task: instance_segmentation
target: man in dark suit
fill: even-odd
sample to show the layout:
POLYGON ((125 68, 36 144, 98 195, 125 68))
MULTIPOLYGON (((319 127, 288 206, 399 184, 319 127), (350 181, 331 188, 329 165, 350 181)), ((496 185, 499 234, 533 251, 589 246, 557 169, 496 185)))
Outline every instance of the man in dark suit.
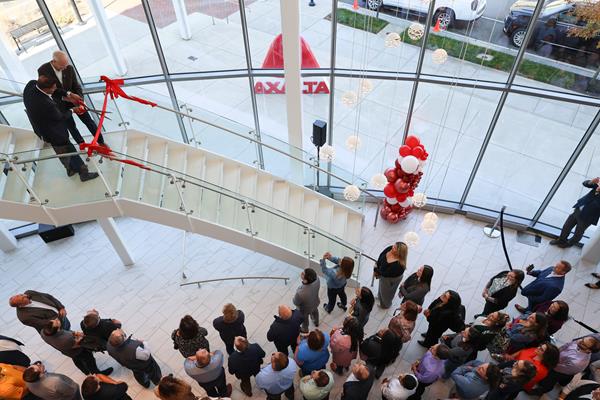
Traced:
POLYGON ((255 376, 260 372, 262 361, 266 354, 262 348, 256 343, 249 344, 247 339, 241 336, 237 336, 234 341, 235 351, 229 356, 228 363, 228 369, 230 374, 234 375, 241 380, 241 389, 247 396, 252 397, 252 388, 250 380, 250 377, 255 376))
POLYGON ((70 330, 70 323, 67 317, 67 313, 62 303, 52 296, 52 295, 27 289, 23 294, 16 294, 9 299, 10 306, 17 308, 17 317, 24 325, 33 327, 39 332, 51 321, 58 318, 64 329, 70 330))
POLYGON ((523 307, 515 303, 515 308, 522 313, 527 311, 532 312, 536 305, 555 299, 562 291, 564 286, 565 276, 572 268, 570 263, 564 260, 560 260, 553 267, 549 267, 542 271, 534 270, 532 265, 527 268, 527 274, 537 278, 522 289, 521 294, 529 299, 527 308, 523 307))
POLYGON ((94 309, 88 311, 83 320, 81 321, 80 326, 87 339, 94 339, 94 343, 98 344, 96 351, 106 351, 106 345, 110 336, 113 331, 122 327, 121 322, 115 319, 101 319, 98 311, 94 309))
MULTIPOLYGON (((67 54, 61 51, 55 51, 51 61, 41 65, 38 69, 38 75, 41 75, 53 78, 57 81, 57 88, 77 95, 83 99, 83 92, 81 86, 78 82, 74 68, 69 64, 69 60, 67 54)), ((61 96, 57 94, 52 96, 62 109, 66 109, 72 108, 72 110, 86 126, 93 136, 97 129, 97 125, 85 108, 81 105, 63 101, 61 96)), ((76 126, 72 114, 66 121, 68 131, 77 143, 83 143, 84 141, 76 126)), ((104 144, 104 140, 101 133, 98 140, 98 144, 104 144)))
POLYGON ((21 351, 21 348, 24 344, 17 340, 6 336, 0 335, 0 364, 7 364, 25 367, 27 367, 32 363, 29 357, 21 351))
POLYGON ((583 236, 586 229, 591 225, 597 225, 600 218, 600 176, 593 179, 584 181, 583 186, 591 189, 585 196, 581 197, 573 207, 574 211, 566 220, 562 228, 559 238, 550 241, 550 245, 556 245, 562 248, 570 247, 578 243, 583 236), (566 240, 574 227, 575 231, 571 239, 566 240))
MULTIPOLYGON (((57 89, 56 79, 45 76, 41 76, 36 80, 29 81, 23 92, 23 99, 29 119, 36 134, 51 145, 57 154, 73 153, 77 151, 69 139, 69 135, 65 121, 71 117, 71 111, 61 109, 52 96, 55 94, 67 99, 68 101, 77 102, 80 97, 73 93, 68 94, 62 89, 57 89)), ((66 169, 68 177, 78 173, 82 182, 98 177, 98 173, 90 173, 79 155, 74 155, 69 157, 63 157, 59 159, 66 169)))
POLYGON ((363 361, 358 361, 352 368, 352 372, 344 384, 341 400, 362 400, 367 399, 375 379, 374 371, 367 366, 363 361))
POLYGON ((278 351, 288 355, 288 347, 291 347, 292 353, 296 350, 297 340, 304 318, 301 312, 297 309, 292 311, 291 308, 285 305, 280 305, 278 309, 278 316, 274 316, 274 320, 269 329, 267 336, 268 341, 274 342, 274 343, 278 351))

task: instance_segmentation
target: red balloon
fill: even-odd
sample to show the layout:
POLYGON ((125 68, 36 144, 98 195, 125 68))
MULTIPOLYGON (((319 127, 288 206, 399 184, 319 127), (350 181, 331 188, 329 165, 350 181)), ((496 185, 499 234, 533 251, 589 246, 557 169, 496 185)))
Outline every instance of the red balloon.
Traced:
POLYGON ((412 149, 411 154, 417 158, 421 160, 424 155, 424 151, 422 147, 418 146, 417 146, 413 148, 412 149))
POLYGON ((388 213, 387 221, 391 223, 395 223, 398 222, 399 218, 399 215, 396 213, 390 213, 389 215, 388 213))
POLYGON ((397 197, 396 196, 396 192, 393 184, 392 183, 388 183, 384 188, 384 190, 383 190, 386 197, 391 198, 397 197))
POLYGON ((400 156, 405 157, 411 155, 411 148, 407 145, 403 145, 399 148, 399 152, 400 156))
POLYGON ((383 219, 387 219, 388 215, 390 214, 391 210, 389 207, 383 207, 380 212, 380 214, 383 219))
POLYGON ((400 164, 396 158, 395 162, 395 166, 397 170, 401 170, 401 168, 400 164))
POLYGON ((407 196, 407 194, 405 193, 401 193, 396 196, 396 200, 399 202, 402 202, 406 200, 407 196))
POLYGON ((399 179, 394 183, 394 187, 397 193, 405 193, 407 190, 408 192, 409 187, 408 183, 404 182, 402 179, 399 179))
POLYGON ((388 168, 384 173, 388 181, 388 182, 392 183, 396 181, 398 178, 397 173, 395 168, 388 168))
POLYGON ((391 211, 392 212, 393 212, 397 213, 401 211, 402 207, 397 203, 398 204, 395 204, 390 207, 391 211))
POLYGON ((418 146, 420 143, 419 139, 416 136, 410 135, 406 138, 405 144, 410 147, 412 148, 418 146))

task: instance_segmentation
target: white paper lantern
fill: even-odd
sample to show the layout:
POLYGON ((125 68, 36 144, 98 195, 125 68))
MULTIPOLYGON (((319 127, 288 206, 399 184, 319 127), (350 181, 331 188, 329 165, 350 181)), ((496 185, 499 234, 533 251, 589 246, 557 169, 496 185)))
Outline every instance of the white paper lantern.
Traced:
POLYGON ((373 90, 373 84, 370 80, 366 79, 362 79, 360 82, 360 93, 363 95, 365 95, 369 93, 373 90))
POLYGON ((427 203, 427 196, 423 193, 415 193, 412 198, 413 204, 415 207, 420 208, 426 205, 427 203))
POLYGON ((388 204, 393 205, 397 204, 398 202, 396 198, 387 198, 386 196, 386 199, 388 203, 388 204))
POLYGON ((330 162, 335 158, 335 149, 331 146, 327 144, 325 144, 320 148, 319 157, 322 160, 330 162))
POLYGON ((445 63, 448 57, 448 53, 445 49, 439 48, 434 51, 432 55, 432 61, 436 64, 441 64, 445 63))
POLYGON ((404 235, 403 240, 405 244, 409 247, 415 247, 419 245, 420 239, 419 235, 415 232, 413 231, 409 231, 404 235))
POLYGON ((410 155, 410 156, 403 157, 402 161, 400 163, 402 169, 405 173, 410 174, 415 173, 417 170, 419 165, 418 160, 415 156, 410 155))
POLYGON ((380 174, 376 174, 372 177, 370 182, 372 187, 376 189, 382 189, 386 186, 388 182, 386 177, 384 174, 378 173, 380 174))
POLYGON ((409 207, 412 203, 412 197, 408 197, 405 201, 398 203, 403 207, 409 207))
POLYGON ((352 91, 347 91, 342 95, 342 99, 341 100, 343 104, 349 107, 355 106, 358 100, 358 97, 356 93, 352 91))
POLYGON ((345 144, 347 149, 351 151, 353 151, 359 148, 361 144, 361 142, 360 138, 356 135, 351 135, 346 139, 345 144))
POLYGON ((349 201, 355 201, 359 199, 360 195, 360 189, 355 185, 350 185, 346 186, 343 192, 344 198, 349 201))
POLYGON ((438 217, 436 213, 432 212, 429 212, 424 215, 424 221, 431 221, 435 223, 437 223, 439 218, 438 217))
POLYGON ((422 24, 415 22, 409 26, 407 33, 410 39, 415 41, 420 39, 423 37, 424 33, 424 27, 422 24))
POLYGON ((430 220, 424 220, 421 224, 421 229, 425 232, 429 234, 431 234, 435 232, 437 228, 437 222, 430 220))
POLYGON ((400 35, 396 32, 391 32, 386 35, 385 42, 385 47, 390 48, 395 48, 401 45, 401 39, 400 35))

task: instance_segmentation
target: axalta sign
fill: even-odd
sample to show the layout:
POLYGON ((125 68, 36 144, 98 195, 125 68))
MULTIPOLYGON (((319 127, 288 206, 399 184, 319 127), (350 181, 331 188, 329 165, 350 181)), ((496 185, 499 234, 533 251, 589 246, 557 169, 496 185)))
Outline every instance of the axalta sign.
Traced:
MULTIPOLYGON (((285 94, 285 83, 282 81, 276 81, 274 82, 256 82, 254 86, 254 90, 256 94, 285 94)), ((302 93, 305 94, 329 94, 330 91, 327 85, 324 81, 304 81, 302 93)))
MULTIPOLYGON (((262 69, 284 69, 282 38, 280 33, 273 41, 262 64, 262 69)), ((257 81, 254 86, 254 90, 256 94, 285 94, 285 81, 275 80, 273 81, 257 81)), ((301 36, 300 40, 302 61, 301 66, 304 69, 309 69, 320 68, 315 56, 306 41, 301 36)), ((330 92, 326 81, 304 81, 302 94, 329 94, 330 92)))

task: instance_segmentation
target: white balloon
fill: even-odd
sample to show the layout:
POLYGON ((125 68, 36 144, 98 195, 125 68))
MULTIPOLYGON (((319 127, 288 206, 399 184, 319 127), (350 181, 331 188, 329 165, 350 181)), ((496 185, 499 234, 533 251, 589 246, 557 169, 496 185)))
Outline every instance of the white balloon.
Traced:
POLYGON ((405 158, 403 156, 399 156, 397 159, 398 164, 401 164, 403 159, 405 158))
POLYGON ((407 198, 405 201, 398 203, 403 207, 407 207, 411 205, 412 203, 412 198, 411 197, 407 198))
POLYGON ((388 203, 388 204, 393 205, 397 204, 398 202, 396 198, 386 198, 386 199, 388 203))
POLYGON ((419 164, 418 159, 414 156, 410 155, 405 157, 404 157, 400 163, 402 170, 406 173, 411 174, 416 172, 419 166, 419 164))

